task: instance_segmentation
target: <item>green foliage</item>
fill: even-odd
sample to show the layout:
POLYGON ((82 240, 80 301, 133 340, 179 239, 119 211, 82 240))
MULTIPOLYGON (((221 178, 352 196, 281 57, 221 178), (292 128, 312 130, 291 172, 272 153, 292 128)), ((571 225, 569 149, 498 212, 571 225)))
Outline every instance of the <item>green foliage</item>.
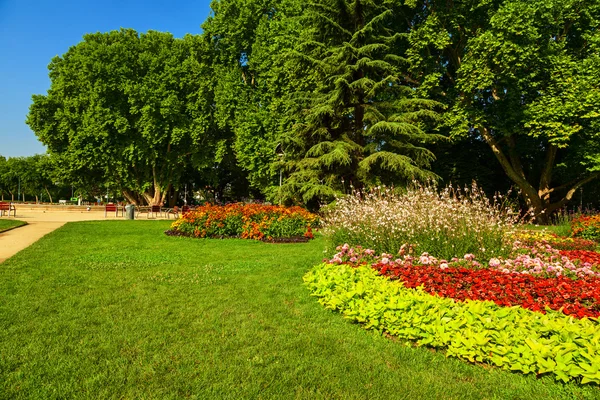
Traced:
POLYGON ((35 155, 27 157, 13 157, 6 159, 0 156, 0 198, 10 197, 11 201, 31 201, 33 196, 37 202, 42 199, 53 201, 53 196, 59 195, 61 187, 56 183, 59 179, 59 173, 54 159, 47 155, 35 155))
POLYGON ((304 109, 283 139, 288 161, 289 176, 286 180, 284 191, 300 194, 305 202, 316 199, 329 200, 335 195, 346 191, 346 186, 362 187, 381 183, 396 184, 416 179, 423 180, 434 179, 435 175, 427 170, 436 157, 423 145, 441 140, 442 136, 429 133, 430 128, 439 117, 435 110, 439 104, 434 101, 415 97, 414 88, 407 78, 407 66, 402 51, 405 45, 403 30, 408 9, 393 2, 378 3, 370 1, 356 0, 352 1, 327 1, 323 3, 309 3, 299 20, 306 27, 290 57, 304 67, 313 84, 305 89, 296 90, 294 95, 304 109))
POLYGON ((545 315, 517 307, 502 308, 491 302, 470 301, 462 302, 430 295, 420 290, 402 288, 402 283, 390 281, 380 276, 369 266, 354 268, 346 265, 320 264, 304 276, 304 280, 311 292, 326 308, 341 312, 345 318, 362 324, 365 328, 387 333, 399 338, 415 342, 419 346, 426 346, 445 350, 447 356, 455 357, 472 362, 488 363, 511 371, 540 375, 549 374, 564 382, 575 380, 585 383, 600 384, 600 327, 596 320, 584 319, 579 320, 548 309, 545 315))
POLYGON ((526 203, 535 210, 539 222, 549 223, 549 214, 566 204, 580 186, 598 178, 597 169, 600 115, 596 111, 600 102, 599 33, 597 27, 600 20, 600 7, 596 1, 522 0, 498 1, 487 0, 461 3, 434 1, 420 9, 415 9, 420 15, 419 21, 409 33, 410 47, 407 52, 413 74, 420 77, 419 94, 444 102, 449 108, 444 115, 444 128, 454 137, 468 136, 486 143, 493 152, 505 173, 522 191, 526 203))
POLYGON ((85 35, 82 42, 72 47, 63 56, 54 58, 49 66, 51 85, 47 95, 34 95, 27 122, 39 138, 58 159, 62 169, 68 173, 69 181, 88 185, 94 182, 103 182, 124 190, 131 200, 158 203, 163 200, 170 185, 178 185, 181 171, 190 164, 200 167, 213 167, 216 144, 222 139, 213 129, 210 110, 213 103, 210 77, 211 71, 205 60, 207 56, 200 37, 188 35, 182 39, 174 39, 171 34, 151 31, 139 35, 134 30, 124 30, 85 35))
POLYGON ((250 184, 274 201, 279 202, 282 198, 279 188, 279 176, 286 158, 281 145, 283 134, 289 130, 300 111, 297 101, 287 94, 305 88, 310 79, 300 65, 284 55, 294 47, 302 27, 294 17, 300 14, 305 4, 292 0, 222 0, 213 4, 213 14, 203 25, 204 35, 214 49, 215 71, 215 118, 220 128, 231 132, 234 139, 232 145, 237 163, 248 177, 250 184))

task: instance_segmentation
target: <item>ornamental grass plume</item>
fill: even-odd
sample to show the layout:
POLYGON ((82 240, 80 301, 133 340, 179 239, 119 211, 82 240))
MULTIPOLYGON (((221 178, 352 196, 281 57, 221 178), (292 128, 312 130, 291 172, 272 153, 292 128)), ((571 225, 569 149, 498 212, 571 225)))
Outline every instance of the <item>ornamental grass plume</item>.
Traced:
POLYGON ((396 253, 403 244, 411 244, 417 254, 426 252, 446 260, 472 253, 478 260, 488 260, 493 257, 506 256, 510 253, 511 245, 508 240, 509 234, 519 221, 519 215, 511 209, 506 200, 508 196, 497 195, 490 201, 481 189, 474 183, 471 187, 462 190, 449 186, 439 191, 434 186, 417 186, 408 188, 406 192, 399 194, 390 188, 377 188, 366 193, 359 192, 337 199, 336 203, 324 213, 324 233, 333 247, 346 243, 372 249, 379 253, 396 253))

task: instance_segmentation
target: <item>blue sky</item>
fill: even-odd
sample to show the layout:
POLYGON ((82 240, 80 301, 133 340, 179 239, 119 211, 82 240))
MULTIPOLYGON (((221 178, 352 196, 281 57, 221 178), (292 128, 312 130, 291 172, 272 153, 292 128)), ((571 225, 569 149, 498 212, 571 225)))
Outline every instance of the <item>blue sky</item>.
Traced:
POLYGON ((47 67, 52 57, 64 54, 69 47, 80 42, 84 33, 105 32, 122 28, 132 28, 140 32, 154 30, 171 32, 175 37, 181 37, 187 33, 198 34, 202 32, 200 26, 210 13, 210 0, 171 1, 159 0, 0 0, 0 155, 7 157, 26 156, 45 152, 45 148, 25 123, 32 94, 45 94, 50 86, 47 67))

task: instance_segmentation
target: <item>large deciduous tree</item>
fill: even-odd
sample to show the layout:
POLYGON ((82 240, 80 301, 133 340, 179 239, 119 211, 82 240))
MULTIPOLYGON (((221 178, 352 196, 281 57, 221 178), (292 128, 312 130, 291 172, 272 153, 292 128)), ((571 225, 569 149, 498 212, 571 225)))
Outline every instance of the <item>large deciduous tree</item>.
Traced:
POLYGON ((231 133, 231 141, 227 147, 235 156, 235 161, 243 170, 251 185, 273 199, 278 198, 275 188, 279 185, 277 177, 281 166, 276 150, 277 146, 282 140, 281 136, 291 125, 290 120, 298 106, 287 94, 302 87, 305 81, 304 75, 306 71, 301 71, 298 65, 283 56, 294 46, 301 28, 295 17, 301 13, 303 3, 296 0, 219 0, 212 3, 213 13, 203 25, 204 36, 214 52, 215 70, 218 77, 215 81, 215 120, 220 128, 231 133))
POLYGON ((191 163, 201 167, 212 167, 214 147, 218 139, 211 129, 212 125, 210 109, 213 105, 210 67, 204 61, 206 57, 200 38, 188 35, 182 39, 174 39, 171 34, 151 31, 142 35, 128 28, 117 31, 84 35, 84 40, 61 57, 55 57, 49 66, 51 86, 46 95, 34 95, 27 121, 34 132, 56 158, 64 174, 86 186, 100 182, 120 188, 131 202, 157 204, 163 202, 171 185, 177 185, 182 170, 191 163))
POLYGON ((411 2, 417 12, 412 21, 409 56, 414 74, 419 77, 421 93, 446 103, 450 109, 445 115, 445 124, 453 137, 468 135, 487 144, 509 178, 521 189, 523 198, 533 210, 539 222, 546 223, 550 214, 567 203, 580 187, 600 177, 600 33, 600 2, 588 0, 474 0, 459 2, 428 0, 411 2))

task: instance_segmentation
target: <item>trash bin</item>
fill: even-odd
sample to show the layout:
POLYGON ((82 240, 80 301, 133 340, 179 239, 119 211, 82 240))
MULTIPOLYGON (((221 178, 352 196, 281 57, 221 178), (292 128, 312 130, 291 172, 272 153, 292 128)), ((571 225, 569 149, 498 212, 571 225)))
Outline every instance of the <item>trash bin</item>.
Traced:
POLYGON ((135 218, 135 207, 133 204, 129 204, 125 206, 125 213, 126 219, 130 220, 134 220, 135 218))

